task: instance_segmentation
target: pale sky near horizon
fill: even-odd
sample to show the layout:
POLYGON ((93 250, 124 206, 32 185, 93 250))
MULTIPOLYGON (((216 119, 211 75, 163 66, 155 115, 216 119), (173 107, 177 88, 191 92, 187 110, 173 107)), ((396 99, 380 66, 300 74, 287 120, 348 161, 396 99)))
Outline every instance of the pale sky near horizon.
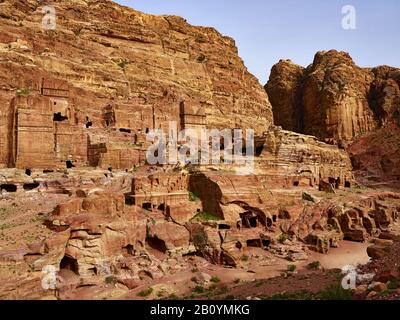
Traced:
POLYGON ((364 67, 368 67, 386 64, 396 67, 400 67, 400 0, 394 0, 237 0, 116 0, 116 2, 146 13, 157 14, 170 14, 182 16, 194 25, 210 26, 214 27, 223 34, 234 38, 239 49, 239 53, 251 73, 257 76, 262 84, 267 82, 271 67, 281 59, 290 59, 296 63, 305 66, 311 63, 316 52, 322 50, 336 49, 349 52, 357 64, 364 67), (346 5, 352 5, 356 10, 356 30, 343 30, 342 25, 342 8, 346 5))

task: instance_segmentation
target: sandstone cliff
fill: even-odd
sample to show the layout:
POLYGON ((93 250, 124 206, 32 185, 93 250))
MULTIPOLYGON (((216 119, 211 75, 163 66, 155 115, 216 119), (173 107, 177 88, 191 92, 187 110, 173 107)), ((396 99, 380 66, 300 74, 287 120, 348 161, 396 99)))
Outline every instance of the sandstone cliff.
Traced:
MULTIPOLYGON (((42 29, 43 5, 33 0, 9 0, 0 2, 0 53, 0 167, 13 166, 18 160, 18 137, 14 136, 18 102, 13 102, 14 97, 33 97, 37 94, 55 93, 59 99, 53 104, 68 106, 63 109, 46 108, 48 114, 60 114, 64 120, 77 127, 61 130, 78 132, 80 136, 85 135, 84 129, 104 129, 110 127, 126 131, 148 130, 170 120, 179 120, 179 110, 182 102, 202 112, 207 126, 221 128, 253 128, 259 133, 264 132, 272 122, 272 114, 267 95, 255 77, 248 72, 239 56, 233 39, 223 36, 212 28, 190 26, 183 18, 172 16, 155 16, 141 13, 106 0, 64 1, 48 1, 56 9, 56 30, 42 29), (55 81, 65 80, 60 94, 60 83, 55 81), (43 81, 48 84, 48 88, 43 86, 43 81)), ((32 102, 22 102, 25 110, 39 109, 28 116, 37 118, 35 127, 40 131, 50 131, 52 119, 42 116, 44 108, 32 102)), ((85 158, 85 151, 73 149, 57 155, 57 161, 91 162, 85 158)), ((100 152, 97 143, 112 140, 114 135, 102 130, 100 135, 93 131, 89 136, 89 149, 100 152)), ((47 159, 43 159, 44 167, 52 166, 47 159)), ((112 142, 108 149, 115 149, 117 144, 112 142)), ((120 159, 120 155, 115 151, 112 157, 120 159)), ((21 167, 29 164, 21 158, 21 167)), ((114 167, 125 167, 118 163, 114 163, 114 167)), ((124 143, 124 139, 116 138, 115 140, 124 143)), ((79 137, 67 139, 81 141, 79 137)), ((25 147, 20 153, 28 153, 25 147)), ((64 148, 56 145, 55 150, 64 148)), ((30 149, 29 153, 39 155, 30 149)))
POLYGON ((305 69, 290 62, 281 61, 272 68, 270 80, 265 87, 271 99, 276 123, 286 129, 313 135, 329 143, 339 143, 349 141, 365 133, 373 131, 377 128, 385 125, 389 122, 398 120, 400 106, 399 79, 400 70, 384 66, 371 69, 358 67, 347 53, 331 50, 317 53, 312 64, 305 69), (298 122, 302 124, 299 128, 298 122))
POLYGON ((296 132, 303 132, 303 125, 302 94, 302 87, 303 77, 305 69, 289 60, 282 60, 272 67, 270 80, 265 87, 272 105, 273 106, 274 118, 276 124, 282 126, 284 129, 296 132))
POLYGON ((311 134, 328 143, 348 147, 357 175, 363 183, 374 183, 378 181, 393 184, 400 178, 398 144, 398 133, 400 126, 400 69, 384 66, 373 68, 359 68, 347 53, 332 50, 317 53, 312 64, 305 69, 287 60, 282 60, 273 67, 270 78, 265 87, 273 107, 275 124, 281 126, 285 129, 307 134, 311 134))

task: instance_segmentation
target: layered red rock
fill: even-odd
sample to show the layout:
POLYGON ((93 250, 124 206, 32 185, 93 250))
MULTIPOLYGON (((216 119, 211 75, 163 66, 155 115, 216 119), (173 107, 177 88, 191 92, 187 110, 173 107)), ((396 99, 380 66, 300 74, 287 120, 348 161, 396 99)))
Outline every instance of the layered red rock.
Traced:
POLYGON ((290 60, 281 60, 272 68, 269 82, 265 86, 270 102, 273 107, 274 121, 275 125, 281 126, 286 130, 297 132, 303 132, 303 127, 302 92, 302 84, 305 68, 295 64, 290 60))
POLYGON ((285 61, 281 61, 273 67, 266 89, 272 100, 275 119, 286 118, 277 123, 287 129, 313 135, 329 143, 339 143, 349 141, 363 134, 370 132, 392 121, 398 122, 399 108, 399 69, 384 66, 371 69, 358 67, 348 53, 332 50, 318 52, 315 56, 313 63, 305 69, 285 61), (300 122, 304 125, 300 129, 295 124, 300 122), (297 118, 292 117, 297 114, 297 118))
MULTIPOLYGON (((35 0, 24 1, 3 1, 0 5, 2 10, 0 45, 2 54, 0 86, 0 97, 1 113, 0 118, 1 138, 0 166, 4 167, 17 165, 23 167, 36 164, 16 161, 18 154, 13 141, 24 140, 21 145, 30 144, 22 135, 22 129, 13 131, 13 120, 18 112, 11 102, 15 96, 48 95, 49 90, 57 91, 55 81, 66 80, 70 99, 69 106, 71 113, 68 119, 72 126, 67 129, 73 137, 62 136, 65 142, 59 140, 54 149, 64 149, 68 139, 75 139, 82 148, 86 145, 85 139, 89 141, 90 152, 101 160, 81 159, 82 150, 66 150, 54 156, 47 152, 48 159, 36 159, 42 168, 52 166, 51 160, 58 163, 70 160, 79 165, 96 162, 105 167, 130 168, 141 161, 135 150, 131 152, 135 161, 128 162, 118 151, 126 141, 113 132, 121 130, 131 136, 131 140, 150 129, 158 128, 170 120, 180 123, 180 105, 185 102, 202 109, 207 127, 226 128, 252 128, 261 134, 272 122, 272 114, 267 95, 254 76, 249 73, 239 56, 233 39, 222 35, 213 28, 193 27, 180 17, 147 15, 109 1, 84 1, 80 2, 60 1, 50 3, 55 7, 57 17, 55 30, 43 30, 42 25, 42 8, 35 0), (43 90, 43 81, 50 85, 43 90)), ((45 140, 48 148, 59 131, 51 129, 53 119, 44 115, 35 124, 39 130, 30 139, 45 140)), ((33 103, 32 110, 33 116, 38 116, 38 104, 33 103)), ((57 114, 53 107, 45 112, 57 114)))

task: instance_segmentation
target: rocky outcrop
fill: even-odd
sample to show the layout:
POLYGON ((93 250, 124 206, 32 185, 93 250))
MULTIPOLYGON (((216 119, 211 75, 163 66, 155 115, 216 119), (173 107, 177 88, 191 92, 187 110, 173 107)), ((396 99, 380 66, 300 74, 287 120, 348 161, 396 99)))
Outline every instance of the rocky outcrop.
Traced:
POLYGON ((44 169, 54 168, 69 161, 76 166, 92 165, 107 168, 129 169, 142 163, 139 153, 143 140, 142 134, 150 129, 162 127, 169 121, 175 121, 180 124, 187 114, 181 111, 183 105, 196 109, 198 114, 203 115, 205 126, 215 128, 254 128, 259 135, 273 122, 271 108, 267 95, 255 77, 248 72, 239 56, 233 39, 223 36, 213 28, 193 27, 180 17, 148 15, 106 0, 66 1, 52 2, 57 16, 55 31, 42 29, 42 6, 35 0, 1 1, 0 34, 0 49, 2 57, 0 65, 0 167, 40 167, 44 169), (71 140, 76 142, 74 148, 67 146, 71 140), (128 147, 131 153, 121 152, 128 147), (45 150, 45 158, 39 154, 45 150))
POLYGON ((273 107, 274 121, 276 125, 281 126, 286 130, 297 132, 303 132, 303 121, 302 98, 302 83, 305 69, 302 67, 295 64, 290 60, 281 60, 272 68, 269 82, 266 84, 265 88, 268 94, 270 102, 273 107))
POLYGON ((384 127, 356 139, 351 143, 347 149, 351 158, 355 174, 358 180, 365 185, 376 186, 387 185, 392 187, 399 188, 400 184, 400 127, 396 124, 392 123, 384 127))
POLYGON ((313 62, 306 70, 287 61, 281 61, 272 68, 271 76, 266 88, 272 102, 274 114, 277 124, 286 129, 314 135, 328 143, 339 143, 350 141, 359 136, 372 131, 391 122, 398 123, 400 103, 399 84, 399 70, 385 66, 372 69, 358 67, 347 53, 333 50, 317 52, 313 62), (298 127, 297 123, 303 123, 302 127, 298 127), (293 116, 297 114, 297 119, 293 116))
POLYGON ((391 193, 380 193, 382 194, 372 195, 361 200, 355 199, 348 199, 345 207, 341 204, 330 202, 321 202, 307 208, 291 226, 289 233, 310 245, 312 249, 322 253, 327 253, 330 248, 338 246, 342 239, 359 242, 365 242, 384 235, 385 233, 389 233, 399 220, 400 216, 399 207, 390 203, 392 198, 397 196, 391 193))

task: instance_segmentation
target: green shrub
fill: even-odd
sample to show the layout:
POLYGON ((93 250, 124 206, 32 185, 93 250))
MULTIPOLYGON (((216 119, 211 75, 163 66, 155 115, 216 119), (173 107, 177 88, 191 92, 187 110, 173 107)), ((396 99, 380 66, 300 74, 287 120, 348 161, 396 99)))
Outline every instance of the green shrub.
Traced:
POLYGON ((200 285, 197 285, 193 290, 194 293, 204 293, 205 291, 204 287, 200 285))
POLYGON ((212 276, 211 280, 210 281, 214 283, 219 283, 221 281, 219 277, 217 276, 212 276))
POLYGON ((249 261, 249 256, 245 255, 244 254, 241 258, 241 261, 245 262, 249 261))
POLYGON ((191 220, 198 221, 220 221, 221 219, 221 218, 212 214, 205 212, 200 212, 191 220))
POLYGON ((152 294, 153 290, 153 288, 149 287, 149 288, 142 291, 137 294, 138 296, 143 297, 147 297, 152 294))
POLYGON ((327 288, 316 295, 316 297, 320 300, 350 300, 352 299, 352 295, 350 290, 346 290, 339 284, 334 284, 336 285, 331 285, 327 287, 327 288))
POLYGON ((118 281, 117 280, 114 276, 109 276, 105 278, 106 285, 107 284, 114 284, 118 281))
POLYGON ((297 266, 292 264, 291 264, 287 266, 287 271, 290 272, 295 272, 297 268, 297 266))
POLYGON ((191 272, 194 273, 198 273, 199 271, 199 269, 195 267, 196 268, 192 268, 191 272))
POLYGON ((286 241, 289 240, 293 239, 292 238, 289 234, 283 233, 278 237, 278 242, 282 244, 286 241))
POLYGON ((206 247, 207 243, 207 239, 205 235, 203 234, 197 234, 193 237, 193 241, 195 245, 196 246, 200 248, 200 249, 204 249, 206 247))
POLYGON ((396 290, 398 287, 398 281, 394 280, 395 281, 389 281, 388 286, 387 286, 389 290, 396 290))
POLYGON ((313 270, 317 270, 321 268, 321 263, 319 261, 315 261, 313 262, 309 264, 308 264, 307 268, 308 266, 308 269, 313 270))
POLYGON ((386 297, 390 296, 391 292, 390 290, 385 290, 379 293, 380 298, 381 297, 386 297))
POLYGON ((122 69, 124 69, 130 62, 127 60, 123 59, 121 60, 116 64, 122 69))

